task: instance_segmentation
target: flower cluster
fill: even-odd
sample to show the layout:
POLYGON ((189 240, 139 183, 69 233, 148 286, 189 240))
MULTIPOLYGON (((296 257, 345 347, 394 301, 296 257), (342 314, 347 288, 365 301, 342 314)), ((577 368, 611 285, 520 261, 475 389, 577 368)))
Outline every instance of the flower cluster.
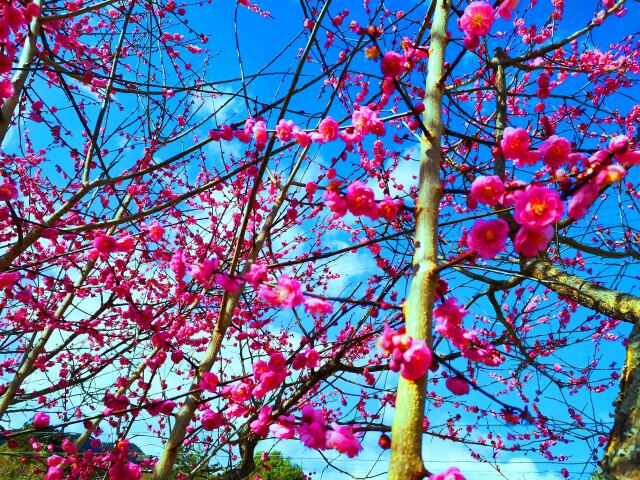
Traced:
POLYGON ((339 190, 339 184, 335 182, 329 186, 324 195, 325 204, 336 217, 343 217, 348 211, 355 216, 365 216, 373 220, 381 218, 390 222, 397 218, 401 203, 386 195, 380 202, 376 202, 373 190, 360 181, 357 181, 350 184, 347 188, 346 195, 342 195, 339 190))
POLYGON ((271 431, 277 439, 291 439, 297 435, 301 442, 310 449, 322 450, 331 448, 346 454, 351 458, 355 457, 362 449, 361 443, 350 428, 333 423, 329 429, 322 411, 314 408, 310 405, 304 405, 301 409, 301 417, 298 422, 294 416, 280 416, 275 422, 272 416, 273 408, 264 405, 259 412, 257 419, 251 422, 250 426, 253 432, 264 438, 271 431))
POLYGON ((501 356, 489 342, 480 338, 476 330, 467 330, 462 325, 462 321, 468 312, 453 299, 447 299, 440 305, 434 309, 434 317, 438 323, 434 330, 449 340, 455 346, 462 351, 463 356, 473 361, 483 363, 489 366, 495 366, 501 364, 503 360, 501 356))
POLYGON ((283 354, 279 352, 275 352, 271 354, 268 362, 261 360, 253 365, 254 378, 259 383, 253 388, 252 393, 256 398, 264 398, 268 392, 272 391, 279 387, 285 379, 288 373, 286 366, 286 360, 283 354))
POLYGON ((432 363, 432 352, 423 340, 417 340, 406 334, 404 327, 400 327, 396 332, 386 325, 383 336, 378 342, 378 347, 383 349, 385 355, 390 357, 389 368, 393 371, 399 372, 406 380, 416 381, 425 376, 432 363))
POLYGON ((479 38, 488 34, 494 22, 495 18, 493 7, 489 4, 483 1, 473 1, 466 7, 464 12, 458 21, 458 26, 465 34, 463 42, 465 46, 468 50, 475 50, 479 45, 479 38))

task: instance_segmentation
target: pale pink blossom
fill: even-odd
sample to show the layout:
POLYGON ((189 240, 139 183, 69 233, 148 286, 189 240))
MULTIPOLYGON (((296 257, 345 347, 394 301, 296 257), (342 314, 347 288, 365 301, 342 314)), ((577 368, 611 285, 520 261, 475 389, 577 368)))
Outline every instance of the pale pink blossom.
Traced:
POLYGON ((310 314, 314 316, 319 315, 327 315, 332 313, 333 309, 331 303, 325 300, 317 298, 309 297, 304 300, 305 307, 305 311, 310 314))
POLYGON ((290 141, 293 137, 293 130, 295 126, 294 121, 281 119, 276 127, 276 136, 281 142, 285 143, 290 141))

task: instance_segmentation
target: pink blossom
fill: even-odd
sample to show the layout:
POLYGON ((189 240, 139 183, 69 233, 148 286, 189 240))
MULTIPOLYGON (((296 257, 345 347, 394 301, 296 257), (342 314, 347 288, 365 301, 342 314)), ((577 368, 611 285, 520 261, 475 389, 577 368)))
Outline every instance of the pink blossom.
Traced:
POLYGON ((266 438, 268 434, 269 430, 269 425, 271 421, 271 416, 272 408, 265 405, 260 409, 258 418, 250 423, 250 427, 252 431, 262 438, 266 438))
POLYGON ((116 251, 117 249, 116 239, 110 236, 101 234, 94 239, 92 243, 93 248, 102 254, 108 254, 116 251))
POLYGON ((609 144, 609 149, 612 153, 616 155, 625 153, 629 147, 629 138, 625 135, 619 135, 613 138, 612 138, 609 144))
POLYGON ((378 215, 384 219, 390 222, 396 220, 398 215, 399 205, 397 201, 393 200, 390 196, 386 195, 380 202, 378 206, 378 215))
POLYGON ((516 199, 514 219, 522 225, 533 228, 541 228, 556 222, 561 218, 564 212, 564 206, 559 193, 555 190, 544 187, 534 186, 526 190, 516 199))
POLYGON ((597 198, 599 194, 598 184, 589 182, 584 185, 574 193, 574 195, 568 200, 568 216, 573 219, 577 220, 585 216, 589 208, 597 198))
POLYGON ((519 229, 513 241, 515 251, 521 255, 528 257, 533 257, 547 249, 552 238, 555 232, 553 226, 549 225, 545 227, 539 227, 529 228, 524 226, 519 229))
POLYGON ((518 128, 506 127, 504 130, 503 137, 501 141, 501 147, 504 158, 513 160, 518 159, 529 151, 530 141, 529 136, 526 130, 522 128, 518 128))
POLYGON ((252 133, 259 149, 263 148, 266 143, 268 139, 268 135, 266 127, 265 122, 259 119, 252 128, 252 133))
POLYGON ((450 467, 446 472, 438 474, 433 474, 429 476, 429 480, 465 480, 465 478, 457 467, 450 467))
POLYGON ((432 352, 423 340, 416 340, 414 339, 408 349, 402 354, 402 364, 400 369, 400 373, 404 378, 415 382, 425 376, 432 362, 432 352))
POLYGON ((519 0, 502 0, 496 11, 497 15, 505 20, 509 20, 512 16, 513 10, 518 7, 519 0))
POLYGON ((305 311, 310 314, 314 316, 319 315, 327 315, 332 313, 333 309, 332 304, 324 300, 317 298, 309 297, 304 300, 305 307, 305 311))
POLYGON ((505 251, 505 242, 510 229, 507 222, 501 219, 497 219, 487 221, 481 220, 477 220, 474 224, 471 230, 468 242, 469 248, 479 254, 486 259, 493 259, 500 252, 505 251))
POLYGON ((595 178, 595 182, 598 188, 601 190, 611 185, 611 184, 620 182, 625 177, 627 172, 625 168, 620 165, 608 165, 599 172, 595 178))
POLYGON ((195 280, 201 284, 205 284, 209 282, 213 277, 215 272, 219 266, 219 261, 214 258, 212 259, 205 259, 202 264, 194 264, 190 266, 189 273, 195 280))
POLYGON ((51 466, 53 467, 49 467, 45 476, 45 480, 61 480, 65 477, 64 470, 61 468, 57 466, 51 466))
POLYGON ((557 168, 565 163, 567 163, 568 159, 572 152, 571 143, 565 138, 554 135, 553 134, 545 143, 540 146, 540 150, 543 154, 544 158, 544 163, 550 167, 557 168))
POLYGON ((309 405, 304 405, 301 410, 302 414, 301 424, 298 428, 298 435, 303 444, 309 448, 316 449, 327 449, 326 428, 326 421, 325 421, 321 411, 315 409, 309 405))
POLYGON ((480 37, 473 35, 470 34, 466 34, 463 39, 463 44, 465 48, 466 49, 470 51, 474 51, 479 47, 480 43, 480 37))
POLYGON ((337 139, 339 135, 339 124, 330 116, 328 116, 319 123, 318 127, 319 141, 323 143, 333 141, 337 139))
POLYGON ((264 301, 274 307, 294 308, 302 303, 304 299, 301 290, 300 284, 297 280, 293 279, 286 275, 281 275, 276 286, 272 287, 264 284, 260 286, 260 294, 264 301))
POLYGON ((268 270, 267 265, 261 262, 257 262, 252 264, 248 272, 243 277, 246 281, 255 286, 261 282, 265 280, 268 270))
POLYGON ((325 200, 325 204, 334 215, 336 217, 342 217, 346 214, 347 210, 347 202, 345 198, 337 191, 327 189, 323 195, 325 200))
POLYGON ((378 214, 377 204, 376 204, 373 190, 360 181, 355 181, 347 187, 347 193, 345 197, 349 211, 356 216, 365 215, 373 219, 377 218, 378 214))
POLYGON ((449 377, 445 383, 447 388, 454 394, 459 396, 468 394, 470 390, 468 382, 464 379, 459 377, 449 377))
POLYGON ((332 423, 332 430, 327 433, 327 446, 347 455, 350 458, 357 456, 362 449, 360 442, 349 427, 339 425, 335 423, 332 423))
POLYGON ((148 233, 150 238, 155 241, 159 241, 163 239, 165 231, 163 227, 157 221, 153 221, 151 224, 146 227, 148 233))
POLYGON ((292 134, 296 143, 300 146, 304 148, 304 147, 308 147, 311 143, 311 139, 310 135, 296 126, 292 129, 292 134))
POLYGON ((270 430, 274 437, 280 439, 290 439, 294 438, 295 434, 294 423, 296 419, 292 416, 287 417, 281 416, 278 421, 270 426, 270 430))
POLYGON ((480 203, 493 206, 497 205, 500 203, 505 192, 505 187, 503 182, 499 176, 493 175, 491 176, 478 176, 473 182, 471 188, 471 198, 480 203))
POLYGON ((3 99, 9 98, 13 95, 14 91, 12 83, 10 79, 9 78, 5 78, 5 79, 0 80, 0 100, 3 99))
POLYGON ((478 37, 486 35, 490 30, 494 22, 494 11, 491 5, 483 1, 474 1, 467 6, 463 14, 458 21, 459 28, 468 35, 478 37))
MULTIPOLYGON (((519 167, 536 165, 535 164, 542 158, 543 154, 538 148, 534 150, 530 150, 524 153, 519 157, 513 160, 515 164, 519 167)), ((570 156, 568 160, 572 160, 570 156)))
POLYGON ((385 53, 382 59, 381 64, 381 70, 384 77, 394 78, 402 74, 405 70, 406 61, 405 57, 401 54, 394 51, 390 51, 385 53))
POLYGON ((276 136, 281 142, 285 143, 290 141, 293 137, 293 130, 295 126, 294 121, 281 119, 276 127, 276 136))
POLYGON ((204 413, 201 419, 201 423, 204 430, 211 431, 216 429, 220 427, 225 424, 225 418, 223 414, 218 412, 215 412, 209 409, 207 409, 204 413))
POLYGON ((616 155, 616 159, 619 163, 627 165, 640 165, 640 150, 628 150, 621 154, 616 155))
POLYGON ((243 282, 241 278, 236 278, 229 276, 226 272, 221 274, 217 274, 214 278, 215 283, 219 285, 224 291, 232 294, 236 293, 239 289, 243 282))
POLYGON ((186 268, 187 270, 184 253, 181 251, 177 251, 172 257, 170 264, 171 269, 174 273, 178 282, 182 282, 184 277, 186 274, 186 268))
POLYGON ((34 415, 33 422, 33 427, 36 429, 43 429, 49 426, 50 422, 50 416, 43 412, 39 412, 34 415))
POLYGON ((15 186, 9 179, 5 177, 3 181, 0 185, 0 201, 7 202, 14 199, 18 198, 18 192, 15 186))
POLYGON ((0 273, 0 288, 4 289, 5 288, 13 288, 16 283, 20 281, 22 275, 18 272, 7 272, 3 273, 0 273))
POLYGON ((217 387, 219 383, 219 379, 214 373, 210 372, 205 372, 202 377, 202 379, 199 384, 199 388, 205 391, 210 392, 215 392, 217 387))

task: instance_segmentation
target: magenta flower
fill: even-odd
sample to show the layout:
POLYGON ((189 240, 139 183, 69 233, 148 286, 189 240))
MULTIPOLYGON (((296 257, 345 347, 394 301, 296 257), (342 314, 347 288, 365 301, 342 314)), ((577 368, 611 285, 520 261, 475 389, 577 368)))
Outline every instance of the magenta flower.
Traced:
POLYGON ((512 17, 513 11, 518 6, 519 0, 502 0, 496 11, 497 15, 505 20, 509 20, 512 17))
POLYGON ((528 134, 524 128, 518 128, 506 127, 504 130, 503 137, 501 141, 501 147, 504 158, 513 160, 518 159, 525 155, 529 149, 530 143, 530 139, 528 134))
POLYGON ((313 316, 320 315, 324 315, 331 314, 333 310, 332 304, 324 300, 310 297, 310 298, 305 299, 304 303, 305 305, 305 311, 313 316))
POLYGON ((445 383, 446 387, 455 395, 464 395, 468 394, 470 390, 468 382, 464 379, 459 377, 449 377, 445 383))
POLYGON ((267 265, 261 262, 257 262, 252 264, 248 272, 243 277, 246 281, 255 286, 264 281, 267 275, 268 271, 267 265))
POLYGON ((446 472, 438 474, 433 474, 429 476, 429 480, 466 480, 465 478, 457 467, 450 467, 446 472))
POLYGON ((349 427, 339 425, 335 423, 332 423, 332 430, 327 433, 327 446, 347 455, 350 458, 357 456, 362 449, 360 442, 349 427))
POLYGON ((432 352, 423 340, 417 340, 413 339, 409 347, 402 355, 402 363, 400 369, 400 373, 404 378, 415 382, 425 376, 432 362, 432 352))
POLYGON ((493 175, 491 176, 478 176, 473 182, 471 188, 471 198, 476 201, 483 204, 494 206, 500 203, 505 192, 505 187, 503 182, 499 176, 493 175))
POLYGON ((520 254, 526 257, 533 257, 547 249, 554 234, 553 226, 549 225, 545 227, 541 227, 529 228, 524 226, 520 228, 515 237, 513 242, 515 251, 520 254))
POLYGON ((541 228, 556 222, 561 218, 564 212, 564 205, 559 193, 555 190, 544 187, 534 186, 524 191, 516 200, 514 219, 520 224, 532 228, 541 228))
POLYGON ((345 198, 341 196, 340 192, 332 190, 326 190, 323 196, 325 200, 325 204, 334 215, 336 218, 342 217, 346 214, 347 210, 347 202, 345 198))
POLYGON ((211 431, 216 429, 222 426, 225 422, 225 418, 223 414, 218 412, 215 412, 207 408, 201 419, 202 428, 207 431, 211 431))
POLYGON ((328 116, 319 123, 317 131, 320 136, 320 140, 322 143, 326 142, 330 142, 336 140, 339 135, 339 124, 330 116, 328 116))
POLYGON ((483 1, 474 1, 467 6, 463 14, 458 21, 459 28, 468 36, 478 37, 486 35, 490 30, 495 20, 494 11, 491 5, 483 1))
POLYGON ((543 154, 544 158, 543 159, 545 164, 553 168, 557 168, 565 163, 569 160, 569 157, 572 153, 571 143, 565 138, 554 135, 553 134, 545 143, 540 146, 540 150, 543 154))
POLYGON ((260 409, 258 418, 250 423, 250 427, 252 431, 262 438, 266 438, 268 434, 269 430, 269 425, 271 421, 271 416, 272 408, 265 405, 260 409))
POLYGON ((295 126, 294 121, 281 119, 276 127, 276 136, 281 142, 285 143, 290 141, 293 137, 293 130, 295 126))
POLYGON ((577 220, 585 216, 589 208, 597 198, 599 194, 599 190, 596 183, 588 183, 578 189, 568 202, 568 216, 573 219, 577 220))
POLYGON ((48 427, 50 423, 50 416, 43 412, 39 412, 34 415, 33 422, 33 427, 36 429, 43 429, 48 427))
POLYGON ((379 216, 388 221, 393 221, 397 218, 398 214, 399 206, 398 202, 393 199, 387 195, 380 202, 378 206, 378 212, 379 216))
POLYGON ((301 290, 300 284, 297 280, 293 279, 286 275, 281 275, 275 287, 271 287, 264 284, 260 286, 260 294, 264 301, 274 307, 294 308, 302 303, 304 299, 301 290))
POLYGON ((7 272, 5 273, 0 273, 0 288, 12 288, 21 278, 21 274, 18 272, 7 272))
POLYGON ((207 372, 203 374, 202 379, 199 384, 199 388, 205 391, 210 392, 215 392, 217 387, 219 383, 219 379, 213 372, 207 372))
POLYGON ((405 70, 406 58, 401 54, 394 51, 390 51, 385 53, 382 59, 381 64, 381 70, 384 77, 394 78, 402 74, 405 70))
POLYGON ((374 219, 378 217, 378 209, 376 204, 373 190, 365 185, 364 183, 357 181, 349 185, 347 189, 347 193, 345 197, 349 211, 356 216, 364 215, 374 219))
POLYGON ((509 232, 509 227, 506 221, 499 219, 486 221, 482 220, 477 220, 474 224, 471 230, 468 242, 469 248, 473 251, 477 252, 481 256, 486 259, 493 259, 500 252, 505 251, 505 242, 509 232))
POLYGON ((3 181, 0 185, 0 201, 6 202, 14 199, 18 198, 18 192, 15 186, 9 179, 5 177, 3 181))

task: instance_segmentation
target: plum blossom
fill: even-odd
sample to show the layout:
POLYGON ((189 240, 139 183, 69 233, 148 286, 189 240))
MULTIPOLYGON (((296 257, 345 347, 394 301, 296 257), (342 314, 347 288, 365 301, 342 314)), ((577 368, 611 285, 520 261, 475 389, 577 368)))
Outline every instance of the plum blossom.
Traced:
POLYGON ((495 20, 494 11, 491 5, 483 1, 473 1, 466 7, 464 12, 458 21, 458 26, 465 34, 464 44, 467 49, 471 50, 475 50, 479 44, 479 37, 488 34, 495 20))
POLYGON ((345 197, 349 211, 355 216, 364 215, 375 220, 378 216, 378 209, 376 204, 373 190, 365 185, 364 183, 357 181, 350 184, 347 188, 347 192, 345 197))
POLYGON ((268 436, 269 429, 269 425, 271 422, 271 417, 272 407, 265 405, 260 409, 259 413, 258 418, 250 423, 250 427, 253 432, 260 437, 265 438, 268 436))
POLYGON ((386 195, 380 202, 378 206, 378 215, 382 218, 390 222, 396 220, 398 215, 399 207, 399 202, 392 199, 390 196, 386 195))
POLYGON ((400 372, 401 375, 408 380, 415 381, 421 379, 427 372, 432 362, 432 352, 423 340, 417 340, 406 334, 403 326, 396 331, 385 325, 384 334, 378 342, 378 347, 383 349, 385 355, 390 357, 389 368, 393 371, 400 372))
POLYGON ((458 396, 468 394, 470 390, 468 382, 464 379, 459 377, 449 377, 445 383, 446 387, 453 393, 458 396))
POLYGON ((322 299, 309 297, 304 300, 305 307, 305 311, 313 316, 320 315, 327 315, 332 313, 333 309, 332 304, 322 299))
POLYGON ((514 9, 518 7, 519 0, 502 0, 496 11, 497 15, 503 19, 507 20, 511 19, 514 9))
POLYGON ((429 480, 466 480, 465 478, 457 467, 450 467, 446 472, 438 474, 433 474, 429 476, 429 480))
POLYGON ((392 79, 402 74, 405 70, 406 61, 405 57, 401 54, 394 51, 390 51, 385 53, 382 59, 381 64, 381 70, 384 77, 392 78, 392 79))
POLYGON ((214 373, 210 372, 205 372, 202 377, 202 379, 199 384, 199 388, 205 391, 210 392, 215 392, 217 387, 219 383, 219 379, 214 373))
POLYGON ((343 217, 346 213, 348 208, 346 199, 337 191, 331 189, 327 189, 323 195, 325 200, 325 204, 334 215, 334 217, 338 218, 343 217))
POLYGON ((274 307, 294 308, 302 303, 304 299, 301 290, 301 284, 296 280, 284 274, 279 277, 276 287, 272 287, 267 285, 260 285, 260 295, 264 301, 274 307))
POLYGON ((559 193, 555 190, 544 187, 534 186, 522 192, 515 203, 515 210, 514 219, 520 224, 532 228, 541 228, 556 222, 561 218, 564 212, 564 206, 559 193))
POLYGON ((349 427, 339 425, 335 423, 332 423, 332 429, 327 434, 327 446, 347 455, 350 458, 357 456, 362 449, 360 442, 349 427))
POLYGON ((48 427, 50 423, 50 416, 43 412, 39 412, 34 415, 33 422, 33 427, 36 429, 43 429, 48 427))
POLYGON ((13 288, 16 283, 20 281, 22 275, 18 272, 7 272, 3 273, 0 273, 0 288, 13 288))
POLYGON ((515 251, 520 254, 526 257, 533 257, 547 249, 554 234, 554 230, 553 226, 549 225, 548 226, 531 228, 524 226, 519 229, 513 241, 515 251))
POLYGON ((554 135, 539 147, 543 155, 543 160, 545 164, 553 168, 557 168, 568 162, 569 158, 572 153, 571 143, 565 138, 554 135))
POLYGON ((331 116, 327 116, 327 117, 320 121, 317 130, 311 137, 314 141, 321 143, 331 142, 337 139, 339 135, 339 124, 331 116))
POLYGON ((200 420, 204 430, 209 431, 215 430, 225 424, 225 418, 223 414, 219 412, 215 412, 209 409, 207 409, 200 420))
POLYGON ((568 216, 573 219, 577 220, 585 216, 589 208, 597 198, 599 194, 599 190, 597 184, 593 183, 587 183, 577 190, 575 194, 568 200, 568 216))
POLYGON ((14 184, 6 176, 0 186, 0 201, 6 202, 18 198, 18 192, 14 184))
POLYGON ((293 130, 295 126, 294 122, 290 120, 281 119, 276 127, 276 137, 283 143, 289 142, 293 137, 293 130))
POLYGON ((257 285, 266 279, 268 271, 267 265, 261 262, 254 262, 251 266, 248 272, 244 274, 244 279, 251 284, 255 286, 257 285))
POLYGON ((486 259, 493 259, 500 252, 505 250, 505 242, 509 232, 509 227, 506 221, 499 219, 486 221, 482 220, 477 220, 474 224, 471 230, 468 242, 469 248, 473 251, 477 252, 481 256, 486 259))
POLYGON ((297 428, 299 437, 303 444, 309 448, 314 449, 326 449, 327 447, 326 422, 321 411, 315 409, 309 405, 304 405, 301 410, 302 415, 301 424, 297 428))
POLYGON ((503 137, 500 144, 501 146, 503 156, 507 159, 515 160, 520 158, 526 154, 529 149, 530 143, 529 135, 525 129, 521 128, 506 127, 503 133, 503 137))
POLYGON ((505 187, 503 182, 499 176, 495 175, 489 176, 478 176, 473 182, 471 188, 471 198, 480 203, 492 206, 498 205, 500 203, 505 192, 505 187))

